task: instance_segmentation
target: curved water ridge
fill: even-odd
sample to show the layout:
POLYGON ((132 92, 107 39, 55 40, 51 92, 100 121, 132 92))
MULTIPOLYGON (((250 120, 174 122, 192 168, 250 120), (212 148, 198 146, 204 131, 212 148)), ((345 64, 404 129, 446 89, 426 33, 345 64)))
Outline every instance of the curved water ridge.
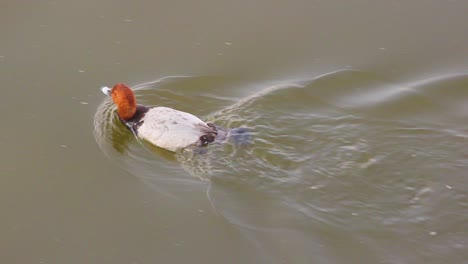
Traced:
MULTIPOLYGON (((173 155, 157 149, 160 155, 154 155, 155 148, 139 143, 121 128, 108 102, 103 103, 96 116, 96 138, 105 152, 124 161, 123 166, 137 176, 149 181, 188 181, 196 185, 197 178, 209 180, 209 197, 215 209, 230 222, 265 237, 269 241, 281 238, 301 242, 279 245, 286 250, 302 254, 307 258, 318 253, 304 245, 320 249, 320 255, 329 260, 343 261, 333 253, 337 250, 346 252, 339 257, 349 257, 357 262, 384 260, 388 262, 410 261, 431 258, 436 262, 447 254, 460 255, 466 248, 466 232, 462 228, 466 219, 466 182, 463 178, 468 166, 468 126, 459 121, 466 120, 468 111, 466 107, 468 75, 449 76, 411 83, 390 82, 371 73, 356 71, 340 71, 312 79, 274 85, 239 100, 231 89, 239 81, 210 77, 170 78, 140 86, 136 93, 141 103, 166 105, 203 116, 209 121, 228 128, 249 127, 252 138, 250 145, 238 146, 232 142, 211 146, 201 156, 187 150, 173 155), (171 171, 178 177, 157 177, 149 172, 161 166, 171 171), (181 173, 179 164, 196 178, 187 178, 181 173)), ((278 244, 271 241, 266 247, 274 255, 278 244)))

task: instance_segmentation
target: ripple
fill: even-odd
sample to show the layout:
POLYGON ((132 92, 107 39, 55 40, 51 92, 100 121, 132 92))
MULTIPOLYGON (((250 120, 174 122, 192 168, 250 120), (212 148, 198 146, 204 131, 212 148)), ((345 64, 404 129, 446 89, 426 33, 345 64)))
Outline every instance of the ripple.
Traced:
MULTIPOLYGON (((354 233, 354 237, 344 235, 344 239, 364 241, 371 249, 374 244, 385 245, 384 241, 371 231, 379 229, 381 234, 414 235, 415 240, 424 239, 418 235, 430 233, 421 225, 436 226, 444 222, 445 215, 466 210, 466 204, 460 199, 467 167, 467 127, 461 119, 466 118, 467 75, 447 76, 409 83, 391 82, 372 73, 346 70, 308 79, 276 83, 244 97, 239 97, 248 85, 240 80, 218 77, 169 77, 136 86, 136 96, 141 104, 150 105, 160 104, 196 114, 209 121, 228 128, 247 127, 252 129, 252 145, 240 147, 230 143, 208 147, 205 154, 199 156, 188 150, 173 154, 138 141, 121 124, 109 99, 105 100, 98 108, 95 117, 95 138, 104 153, 117 164, 160 191, 178 197, 170 191, 175 188, 167 182, 182 184, 201 191, 208 185, 207 193, 215 211, 229 222, 243 228, 259 232, 306 232, 311 238, 307 243, 323 243, 315 234, 330 228, 354 233)), ((456 213, 453 222, 457 223, 462 216, 456 213)))

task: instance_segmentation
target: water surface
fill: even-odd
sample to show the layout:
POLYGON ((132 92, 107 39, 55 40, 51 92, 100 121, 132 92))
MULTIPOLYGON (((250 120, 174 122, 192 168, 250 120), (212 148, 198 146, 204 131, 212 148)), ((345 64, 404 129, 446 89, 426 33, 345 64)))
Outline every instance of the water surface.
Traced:
POLYGON ((3 86, 0 101, 4 124, 0 133, 0 205, 3 210, 0 225, 0 261, 8 263, 463 263, 467 258, 467 209, 468 65, 467 4, 463 1, 333 1, 187 2, 129 3, 110 1, 47 1, 3 3, 0 12, 0 74, 3 86), (98 87, 124 81, 134 88, 140 104, 170 106, 226 127, 248 127, 252 132, 252 145, 240 147, 229 144, 209 146, 204 156, 187 152, 171 153, 138 141, 120 124, 110 100, 101 94, 98 87))

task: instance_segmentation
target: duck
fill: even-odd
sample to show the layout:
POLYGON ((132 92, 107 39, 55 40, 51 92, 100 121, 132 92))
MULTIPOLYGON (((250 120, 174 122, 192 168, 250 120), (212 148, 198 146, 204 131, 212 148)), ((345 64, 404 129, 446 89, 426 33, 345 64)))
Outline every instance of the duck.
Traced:
POLYGON ((192 114, 167 107, 161 106, 157 106, 151 107, 137 104, 133 89, 122 83, 117 83, 111 88, 102 86, 101 91, 105 94, 110 96, 117 108, 117 113, 120 120, 133 134, 139 138, 143 139, 158 147, 174 152, 191 146, 204 147, 218 139, 226 137, 226 131, 220 127, 204 121, 192 114))

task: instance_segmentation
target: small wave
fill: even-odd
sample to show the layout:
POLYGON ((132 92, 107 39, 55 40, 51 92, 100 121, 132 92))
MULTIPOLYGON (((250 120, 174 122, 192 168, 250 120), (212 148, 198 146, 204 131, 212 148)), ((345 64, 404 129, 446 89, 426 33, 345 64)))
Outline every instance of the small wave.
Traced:
POLYGON ((109 158, 149 185, 176 197, 170 190, 173 183, 182 184, 196 188, 208 185, 208 195, 218 213, 234 224, 257 231, 275 229, 293 230, 299 226, 314 223, 339 228, 349 226, 362 231, 371 226, 392 230, 404 223, 412 223, 417 219, 432 220, 442 216, 436 211, 454 199, 455 194, 432 200, 422 211, 412 211, 412 200, 430 181, 432 190, 442 190, 436 186, 448 185, 444 181, 462 182, 458 168, 466 168, 467 128, 460 120, 468 115, 464 104, 468 98, 465 87, 468 79, 465 75, 444 77, 409 83, 391 82, 372 73, 356 71, 339 71, 314 78, 276 83, 238 100, 239 93, 231 89, 243 81, 219 77, 169 77, 136 86, 136 96, 140 103, 147 105, 163 105, 193 113, 224 127, 249 127, 252 131, 252 145, 240 148, 230 143, 209 146, 205 155, 194 155, 190 152, 170 153, 138 141, 120 124, 110 100, 106 99, 98 108, 94 119, 96 141, 109 158), (453 172, 445 180, 440 176, 453 172), (273 220, 264 216, 279 215, 273 220))

